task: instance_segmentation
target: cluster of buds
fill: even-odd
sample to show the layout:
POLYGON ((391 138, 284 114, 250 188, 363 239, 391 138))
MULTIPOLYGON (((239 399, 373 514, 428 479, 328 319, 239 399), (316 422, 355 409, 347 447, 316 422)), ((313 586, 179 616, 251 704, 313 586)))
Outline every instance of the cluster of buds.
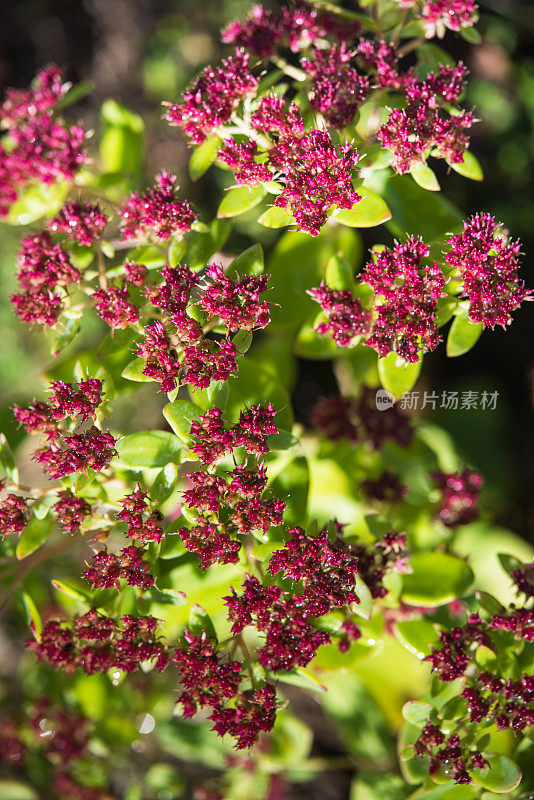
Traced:
POLYGON ((512 634, 514 639, 529 642, 534 641, 534 610, 523 608, 511 608, 484 620, 476 613, 471 615, 464 626, 440 632, 440 647, 433 649, 431 654, 425 658, 432 664, 432 669, 442 681, 449 682, 461 677, 467 673, 471 676, 479 672, 474 655, 474 646, 483 644, 498 654, 501 643, 509 640, 508 634, 512 634))
POLYGON ((414 363, 419 361, 422 353, 436 348, 440 340, 435 319, 438 299, 444 295, 445 277, 436 263, 428 265, 423 262, 429 255, 429 248, 420 237, 410 236, 404 244, 396 242, 391 250, 386 247, 366 266, 361 279, 373 288, 377 301, 375 309, 376 317, 366 344, 374 349, 383 357, 394 351, 406 361, 414 363))
POLYGON ((335 128, 343 128, 350 124, 356 114, 358 107, 368 96, 370 89, 370 84, 367 76, 358 72, 351 64, 351 58, 357 53, 349 51, 344 43, 340 45, 333 45, 327 49, 315 49, 310 56, 300 60, 305 72, 311 77, 311 88, 310 103, 312 108, 323 115, 327 123, 335 128))
POLYGON ((439 509, 436 513, 436 518, 449 528, 470 523, 478 518, 477 503, 479 495, 484 483, 481 473, 464 468, 461 473, 452 473, 434 472, 431 476, 437 485, 440 492, 439 509))
POLYGON ((153 234, 159 239, 168 240, 171 236, 182 235, 191 229, 192 224, 198 219, 198 215, 194 211, 187 200, 177 200, 177 193, 176 176, 163 171, 156 176, 156 186, 143 194, 132 193, 120 211, 121 223, 121 232, 124 239, 144 239, 153 234))
POLYGON ((377 132, 377 136, 383 147, 393 152, 393 167, 400 173, 408 172, 415 164, 423 162, 429 154, 447 159, 450 163, 463 163, 463 155, 470 143, 466 132, 475 122, 473 114, 464 110, 448 116, 443 108, 458 100, 464 86, 463 79, 467 71, 461 62, 454 68, 441 65, 439 73, 431 73, 423 80, 410 73, 404 77, 402 89, 406 105, 401 109, 395 108, 390 111, 388 119, 377 132))
POLYGON ((50 385, 51 396, 49 404, 35 401, 25 408, 14 406, 14 415, 18 422, 23 425, 27 433, 40 433, 46 438, 46 444, 34 452, 33 457, 53 479, 63 478, 75 472, 87 473, 88 468, 98 472, 107 467, 116 452, 115 448, 116 440, 110 433, 99 430, 95 425, 81 433, 71 432, 72 426, 89 419, 96 420, 98 408, 102 401, 102 382, 94 378, 89 378, 78 383, 68 383, 61 381, 52 381, 50 385), (71 420, 63 429, 59 423, 71 420))
POLYGON ((402 533, 389 533, 384 536, 382 540, 375 542, 372 548, 362 545, 353 545, 352 549, 358 560, 358 574, 368 587, 373 598, 384 598, 388 592, 383 582, 384 577, 391 572, 405 574, 412 571, 407 557, 406 546, 406 535, 402 533))
POLYGON ((248 17, 243 20, 236 20, 227 25, 222 32, 222 41, 243 48, 252 54, 263 59, 270 58, 279 48, 287 47, 294 52, 307 48, 319 40, 331 37, 340 41, 355 38, 360 28, 359 22, 338 14, 333 9, 319 8, 302 0, 298 0, 290 6, 283 6, 275 10, 265 9, 260 6, 254 6, 248 17))
MULTIPOLYGON (((13 534, 18 535, 22 532, 28 521, 27 500, 22 496, 9 493, 0 502, 0 535, 1 539, 13 534)), ((2 491, 4 485, 4 481, 0 481, 0 491, 2 491)))
POLYGON ((196 440, 191 444, 191 449, 203 464, 213 464, 221 459, 227 452, 231 453, 234 448, 244 448, 249 455, 264 455, 269 452, 267 437, 278 432, 274 419, 276 413, 271 404, 267 406, 257 405, 240 412, 239 420, 236 424, 225 423, 222 417, 222 411, 216 407, 209 409, 199 420, 192 423, 189 434, 196 440))
MULTIPOLYGON (((260 664, 269 671, 290 671, 295 667, 305 667, 312 659, 320 646, 331 641, 331 635, 320 627, 319 618, 333 610, 360 602, 354 590, 358 560, 336 531, 331 541, 328 529, 321 530, 314 536, 308 535, 300 527, 288 530, 290 538, 271 558, 267 573, 290 581, 291 588, 283 591, 278 585, 262 585, 256 577, 247 576, 238 595, 232 587, 232 594, 225 598, 233 633, 238 635, 250 624, 266 637, 257 654, 260 664)), ((359 631, 345 626, 340 634, 344 642, 349 637, 355 639, 359 637, 359 631)))
POLYGON ((426 38, 438 37, 443 38, 447 29, 458 32, 465 28, 471 27, 478 21, 477 6, 474 0, 396 0, 404 8, 414 8, 418 19, 422 21, 426 38))
POLYGON ((117 515, 117 520, 126 523, 127 527, 124 535, 129 538, 147 543, 160 541, 163 535, 162 524, 162 516, 160 512, 150 510, 148 495, 137 486, 135 490, 120 501, 122 509, 117 515))
POLYGON ((58 493, 58 499, 53 508, 58 520, 66 532, 73 533, 77 532, 80 526, 85 519, 91 512, 91 507, 87 501, 75 495, 68 489, 58 493))
MULTIPOLYGON (((192 486, 183 493, 183 505, 197 513, 192 527, 182 527, 178 532, 188 550, 199 554, 201 566, 205 569, 214 563, 237 563, 241 546, 239 537, 254 532, 267 533, 270 527, 282 525, 285 503, 266 490, 267 476, 263 463, 256 458, 247 458, 246 462, 236 466, 234 470, 217 475, 207 471, 191 472, 186 476, 192 486)), ((220 409, 212 409, 191 425, 191 435, 195 438, 191 448, 204 464, 213 464, 235 448, 243 447, 249 456, 260 456, 269 452, 265 437, 278 431, 273 421, 275 411, 270 407, 253 406, 242 413, 236 425, 225 425, 220 409)))
POLYGON ((22 767, 26 770, 31 769, 37 757, 47 763, 47 774, 55 794, 65 799, 82 800, 109 800, 110 796, 107 792, 85 786, 77 773, 77 762, 89 756, 90 730, 90 721, 83 715, 55 705, 46 697, 42 696, 31 705, 22 719, 6 717, 0 720, 0 761, 6 766, 22 767))
POLYGON ((225 381, 237 371, 237 347, 228 335, 239 330, 251 330, 265 327, 270 319, 269 306, 259 297, 267 289, 267 276, 237 276, 231 278, 225 274, 220 266, 212 264, 207 267, 203 281, 186 266, 166 267, 160 273, 164 282, 146 287, 144 292, 151 304, 160 309, 165 317, 166 324, 159 320, 144 329, 144 340, 138 343, 137 355, 146 361, 142 373, 161 383, 163 390, 169 392, 176 388, 177 379, 201 389, 206 388, 214 381, 225 381), (197 302, 205 317, 203 325, 187 313, 188 304, 193 300, 197 302), (211 330, 216 324, 227 328, 224 339, 210 338, 205 332, 211 330), (197 294, 192 298, 193 289, 197 294))
POLYGON ((414 746, 416 755, 430 757, 430 774, 445 766, 457 783, 470 783, 473 768, 483 768, 488 765, 478 750, 472 750, 470 736, 472 725, 496 725, 499 730, 510 730, 515 734, 527 732, 531 733, 534 727, 534 678, 526 674, 515 680, 481 668, 476 657, 476 652, 481 645, 495 654, 494 667, 498 669, 499 655, 510 648, 510 636, 530 642, 534 641, 534 612, 529 608, 512 608, 484 619, 477 614, 471 614, 463 626, 440 632, 440 646, 433 649, 427 660, 442 681, 451 682, 460 679, 464 685, 454 710, 455 728, 447 721, 447 739, 439 727, 428 722, 414 746))
MULTIPOLYGON (((275 178, 282 186, 282 190, 275 199, 274 205, 289 211, 297 222, 297 229, 316 236, 327 219, 330 206, 349 209, 362 199, 353 188, 352 177, 359 159, 356 149, 345 139, 337 150, 327 131, 314 129, 305 132, 304 121, 296 104, 292 102, 287 108, 284 100, 273 94, 261 99, 257 109, 251 116, 250 123, 265 138, 267 160, 265 164, 271 171, 271 178, 275 178)), ((248 151, 240 149, 241 158, 236 165, 236 179, 239 183, 239 174, 244 175, 246 184, 252 183, 255 149, 248 151)), ((238 151, 231 149, 231 160, 226 162, 235 164, 238 151)), ((258 181, 264 175, 257 171, 258 181)))
POLYGON ((17 275, 20 291, 12 296, 11 300, 19 317, 30 324, 39 324, 47 326, 55 326, 69 285, 80 282, 80 273, 72 264, 66 251, 59 244, 55 244, 47 231, 36 235, 24 237, 17 261, 17 275))
POLYGON ((370 331, 372 316, 370 312, 363 309, 360 300, 354 297, 350 290, 333 290, 322 282, 320 287, 308 290, 308 294, 320 305, 327 318, 325 322, 320 322, 315 329, 320 335, 330 335, 338 347, 349 346, 355 337, 366 336, 370 331))
POLYGON ((156 634, 158 620, 150 616, 139 616, 123 615, 120 621, 101 615, 94 609, 84 615, 64 623, 56 619, 51 620, 44 626, 40 641, 30 641, 27 646, 34 651, 38 659, 49 663, 71 674, 81 669, 87 674, 103 672, 113 668, 129 673, 141 667, 142 662, 152 662, 155 670, 160 671, 166 668, 169 659, 166 645, 159 640, 156 634))
POLYGON ((258 82, 248 69, 249 55, 238 49, 234 57, 224 59, 220 68, 206 67, 190 88, 183 94, 183 102, 179 104, 165 103, 167 107, 165 118, 171 125, 181 127, 185 133, 193 142, 198 144, 204 141, 206 137, 228 122, 242 100, 255 94, 258 82))
POLYGON ((399 73, 398 56, 396 49, 392 44, 379 39, 369 39, 361 38, 358 43, 357 54, 358 58, 367 70, 372 70, 373 74, 373 80, 379 88, 390 88, 398 91, 403 85, 404 76, 399 73))
POLYGON ((37 181, 48 185, 62 179, 71 180, 86 157, 83 147, 86 134, 82 128, 76 125, 68 127, 53 113, 70 85, 63 82, 61 71, 52 64, 37 75, 34 88, 23 91, 9 89, 0 110, 1 125, 7 132, 6 139, 0 146, 0 216, 7 215, 12 205, 26 188, 37 181))
POLYGON ((517 274, 520 266, 519 258, 521 245, 519 241, 510 240, 499 231, 500 227, 490 214, 476 214, 464 223, 463 233, 451 235, 447 243, 451 248, 445 255, 446 263, 458 272, 463 284, 462 296, 467 298, 469 305, 469 318, 476 323, 482 323, 484 327, 507 326, 511 321, 511 312, 518 308, 531 293, 517 274))
POLYGON ((151 588, 155 582, 155 576, 150 573, 151 564, 143 558, 144 550, 131 545, 121 550, 118 554, 108 553, 106 549, 98 550, 94 555, 90 565, 83 575, 91 584, 93 589, 98 588, 115 588, 118 592, 121 587, 121 580, 132 586, 137 586, 145 590, 151 588))
POLYGON ((214 643, 204 631, 197 637, 185 629, 182 648, 176 649, 172 660, 178 664, 180 674, 181 692, 177 702, 181 706, 184 717, 193 717, 201 708, 208 708, 212 711, 208 718, 213 722, 213 729, 221 736, 229 734, 235 738, 238 749, 251 747, 256 741, 261 731, 267 732, 271 730, 275 722, 276 693, 274 688, 269 682, 246 692, 241 689, 242 677, 242 664, 229 657, 224 660, 217 654, 214 643), (228 703, 235 698, 234 704, 228 703))
POLYGON ((414 746, 415 754, 420 758, 429 756, 429 771, 431 775, 436 774, 440 769, 444 769, 447 776, 454 780, 456 784, 467 784, 471 783, 470 771, 474 769, 484 769, 489 764, 479 751, 461 743, 459 734, 455 733, 446 737, 439 727, 427 722, 414 746))
POLYGON ((325 437, 334 441, 345 439, 354 445, 364 441, 372 450, 380 450, 387 440, 392 440, 402 447, 409 447, 414 434, 414 429, 408 417, 395 405, 383 410, 378 410, 376 404, 376 391, 364 385, 358 398, 347 398, 337 395, 321 398, 313 409, 311 417, 312 423, 325 437))
POLYGON ((107 217, 101 210, 98 204, 88 203, 81 203, 69 200, 62 207, 56 216, 47 221, 46 225, 48 229, 54 233, 64 233, 69 238, 74 240, 82 245, 91 246, 94 240, 99 239, 108 221, 107 217))

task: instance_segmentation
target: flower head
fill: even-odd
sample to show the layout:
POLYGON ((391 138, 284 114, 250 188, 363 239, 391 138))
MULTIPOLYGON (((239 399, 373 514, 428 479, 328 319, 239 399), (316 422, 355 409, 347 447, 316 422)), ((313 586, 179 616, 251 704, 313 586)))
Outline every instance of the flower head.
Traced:
POLYGON ((187 200, 178 201, 176 193, 179 188, 176 184, 176 176, 163 171, 156 178, 156 186, 143 194, 133 193, 128 199, 120 211, 121 221, 121 233, 125 239, 146 238, 152 234, 163 240, 167 240, 173 235, 181 235, 189 230, 198 217, 187 200))
POLYGON ((368 334, 371 323, 371 313, 363 309, 359 300, 348 290, 339 291, 331 289, 322 282, 319 288, 312 289, 307 292, 314 300, 320 304, 327 317, 327 321, 319 323, 315 329, 320 335, 330 335, 338 347, 349 346, 354 337, 368 334))
POLYGON ((352 121, 360 104, 365 100, 370 90, 369 80, 366 75, 360 73, 350 64, 353 54, 344 43, 325 49, 314 49, 311 55, 301 61, 302 65, 311 78, 311 95, 310 99, 311 107, 323 115, 327 123, 336 128, 344 128, 352 121))
POLYGON ((243 98, 253 96, 256 91, 258 80, 248 71, 249 55, 239 49, 234 56, 223 60, 221 68, 207 67, 184 94, 182 104, 165 103, 167 110, 164 118, 172 125, 181 127, 189 138, 197 144, 202 142, 209 134, 229 121, 231 116, 243 98))
POLYGON ((70 238, 75 240, 83 245, 90 246, 94 240, 100 238, 101 234, 107 223, 108 219, 97 204, 87 203, 83 204, 72 201, 67 201, 60 210, 56 216, 47 221, 46 225, 50 231, 64 233, 70 238))
POLYGON ((499 231, 499 226, 490 214, 476 214, 464 223, 463 233, 451 235, 447 243, 451 248, 445 255, 446 262, 458 271, 463 283, 462 296, 467 298, 469 305, 469 318, 476 323, 481 322, 484 327, 507 326, 511 321, 511 315, 531 293, 518 275, 520 264, 519 258, 521 245, 519 241, 510 240, 499 231))

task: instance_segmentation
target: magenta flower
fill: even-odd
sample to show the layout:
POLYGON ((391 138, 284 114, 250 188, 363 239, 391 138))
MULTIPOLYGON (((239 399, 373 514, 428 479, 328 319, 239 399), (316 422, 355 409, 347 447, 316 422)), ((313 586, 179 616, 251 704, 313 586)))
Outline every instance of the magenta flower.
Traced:
POLYGON ((518 272, 520 265, 519 257, 521 245, 519 240, 514 241, 499 233, 499 226, 490 214, 476 214, 465 222, 463 232, 450 237, 446 243, 450 245, 450 250, 445 256, 446 263, 458 271, 463 283, 462 296, 469 300, 469 318, 476 323, 482 322, 483 326, 494 328, 496 324, 505 327, 511 323, 511 313, 519 307, 524 300, 530 298, 531 290, 527 290, 523 281, 519 279, 518 272))
POLYGON ((183 381, 200 389, 207 388, 214 381, 225 381, 237 372, 237 356, 236 347, 230 339, 223 339, 220 343, 205 338, 204 340, 185 347, 181 364, 183 372, 183 381))
POLYGON ((148 286, 143 292, 152 305, 164 311, 169 315, 178 314, 184 311, 189 301, 192 289, 198 285, 198 276, 186 266, 179 264, 175 267, 165 267, 158 272, 163 278, 163 282, 156 285, 148 286))
POLYGON ((96 309, 99 315, 113 330, 118 329, 125 329, 139 320, 139 307, 131 301, 127 286, 119 287, 111 285, 106 288, 100 288, 94 291, 93 296, 96 309))
POLYGON ((201 707, 219 708, 229 699, 235 697, 238 692, 241 679, 241 663, 231 659, 225 663, 220 660, 212 643, 205 632, 198 636, 193 635, 186 629, 184 633, 184 643, 180 649, 176 649, 171 660, 178 664, 182 691, 176 703, 182 705, 183 715, 187 718, 194 716, 201 707))
POLYGON ((462 472, 449 474, 438 472, 432 473, 432 478, 438 485, 441 495, 439 509, 436 513, 436 518, 442 521, 446 526, 451 527, 467 524, 478 518, 477 500, 484 483, 482 475, 465 467, 462 472))
POLYGON ((75 240, 83 245, 90 246, 94 240, 99 238, 108 221, 98 204, 87 203, 83 204, 72 201, 67 201, 55 217, 47 221, 47 228, 53 232, 65 233, 70 238, 75 240))
POLYGON ((454 163, 463 163, 463 155, 470 143, 466 132, 475 122, 473 114, 464 110, 456 114, 447 116, 443 108, 444 104, 456 100, 463 87, 463 79, 467 71, 461 63, 454 69, 441 66, 438 74, 430 73, 424 81, 410 74, 404 78, 406 104, 405 108, 391 110, 387 121, 379 129, 377 136, 383 147, 393 152, 393 167, 400 173, 408 172, 416 163, 423 162, 430 152, 454 163))
POLYGON ((167 240, 173 235, 182 235, 189 230, 198 217, 187 200, 178 201, 176 193, 180 186, 175 185, 176 181, 176 176, 163 171, 156 177, 156 186, 143 194, 132 193, 120 211, 121 221, 121 232, 124 239, 148 238, 152 234, 160 239, 167 240))
POLYGON ((404 244, 396 242, 392 250, 386 247, 372 262, 367 264, 361 278, 374 289, 377 300, 375 321, 366 344, 376 350, 382 357, 393 351, 409 362, 417 362, 424 351, 436 349, 440 339, 435 321, 438 300, 443 294, 445 279, 437 264, 427 266, 422 261, 428 257, 429 250, 420 237, 410 236, 404 244))
POLYGON ((42 465, 51 478, 59 479, 76 472, 87 474, 88 469, 98 472, 108 467, 112 457, 116 454, 115 444, 117 440, 110 434, 93 428, 83 434, 65 433, 58 439, 34 452, 33 459, 42 465))
POLYGON ((63 624, 58 620, 51 620, 44 626, 40 642, 34 641, 28 643, 28 647, 34 651, 38 659, 64 669, 69 675, 81 668, 86 674, 104 673, 113 668, 131 672, 140 668, 143 661, 152 661, 154 669, 158 671, 165 669, 169 660, 166 646, 156 638, 157 619, 150 617, 123 615, 120 624, 117 620, 101 615, 93 609, 81 617, 74 618, 72 622, 63 624))
POLYGON ((212 131, 216 130, 229 121, 232 114, 237 108, 243 98, 255 96, 258 82, 248 70, 249 55, 239 49, 234 56, 223 60, 220 68, 206 67, 190 88, 184 94, 182 104, 163 103, 168 109, 164 117, 171 125, 183 128, 184 132, 196 144, 201 143, 212 131))
POLYGON ((0 216, 6 216, 11 206, 28 186, 36 181, 51 185, 59 179, 71 180, 86 157, 83 147, 86 134, 80 126, 65 127, 53 114, 56 105, 69 88, 68 84, 63 84, 60 70, 53 65, 38 74, 33 88, 26 91, 9 90, 0 113, 3 125, 8 131, 10 147, 0 144, 0 216))
POLYGON ((370 89, 369 81, 366 75, 360 74, 351 64, 351 59, 354 55, 344 44, 334 45, 327 49, 314 49, 309 57, 302 59, 301 63, 304 69, 311 77, 311 95, 310 99, 311 107, 323 115, 327 123, 336 128, 344 128, 352 121, 360 104, 365 100, 369 93, 370 89))
POLYGON ((357 54, 359 59, 366 68, 370 68, 376 70, 376 79, 379 87, 398 90, 402 88, 404 80, 404 76, 399 73, 398 66, 398 58, 396 50, 394 46, 378 39, 368 40, 363 38, 359 40, 357 54))
POLYGON ((163 391, 170 392, 176 387, 176 379, 180 366, 167 335, 164 325, 160 321, 156 321, 153 326, 147 326, 144 331, 145 339, 137 345, 136 355, 146 360, 143 372, 146 376, 160 383, 163 391))
POLYGON ((263 275, 257 277, 251 276, 237 277, 232 279, 225 275, 221 267, 211 263, 206 270, 207 281, 200 297, 200 303, 205 312, 212 317, 218 316, 229 332, 265 327, 270 321, 270 314, 268 304, 260 299, 260 295, 267 290, 267 276, 263 275))
POLYGON ((431 38, 436 35, 440 38, 444 37, 446 28, 456 32, 463 28, 472 27, 478 20, 476 3, 471 0, 424 0, 420 16, 424 26, 426 38, 431 38))
MULTIPOLYGON (((27 503, 26 499, 18 495, 9 493, 0 503, 0 536, 2 539, 12 534, 20 535, 26 525, 28 520, 27 513, 27 503)), ((3 481, 0 481, 0 491, 3 487, 3 481)))
POLYGON ((106 549, 98 550, 94 555, 91 564, 82 576, 92 584, 92 588, 115 588, 118 592, 120 589, 120 579, 125 580, 129 585, 136 586, 146 590, 155 584, 155 576, 150 573, 151 564, 143 558, 144 550, 131 545, 121 550, 118 554, 108 553, 106 549))
POLYGON ((127 523, 127 529, 124 535, 129 538, 138 539, 144 542, 159 542, 164 534, 161 525, 162 517, 159 511, 151 512, 148 500, 148 495, 137 486, 136 490, 130 494, 125 496, 120 502, 122 509, 117 515, 117 520, 127 523))
POLYGON ((53 507, 59 521, 65 530, 70 533, 74 533, 79 530, 80 525, 91 512, 91 506, 82 498, 76 496, 68 489, 58 493, 58 499, 53 507))
POLYGON ((365 335, 369 332, 372 318, 371 313, 363 309, 359 300, 348 290, 339 291, 331 289, 322 282, 319 288, 307 290, 311 297, 320 304, 327 318, 326 322, 319 323, 315 329, 320 335, 330 335, 338 347, 349 346, 354 337, 365 335))
POLYGON ((219 152, 217 157, 219 161, 227 165, 232 169, 236 182, 243 185, 256 186, 264 182, 268 182, 272 180, 273 174, 265 164, 255 160, 259 155, 257 144, 253 141, 238 143, 231 139, 224 139, 224 146, 219 152))

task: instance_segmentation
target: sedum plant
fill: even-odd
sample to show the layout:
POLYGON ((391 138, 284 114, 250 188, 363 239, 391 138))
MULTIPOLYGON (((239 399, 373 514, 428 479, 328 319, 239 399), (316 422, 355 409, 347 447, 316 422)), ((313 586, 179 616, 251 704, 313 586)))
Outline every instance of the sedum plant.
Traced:
POLYGON ((461 105, 467 70, 431 39, 453 32, 476 44, 476 6, 469 0, 363 0, 357 13, 334 3, 299 2, 273 10, 257 7, 221 32, 232 53, 219 66, 207 67, 178 101, 164 102, 164 118, 190 140, 190 176, 196 181, 214 164, 226 187, 213 221, 183 197, 174 174, 164 170, 142 189, 143 120, 114 101, 104 103, 99 143, 63 112, 88 89, 69 85, 55 66, 44 68, 27 91, 8 90, 1 111, 0 213, 7 224, 26 226, 16 261, 18 289, 11 299, 17 317, 48 342, 51 355, 35 400, 13 405, 12 417, 31 441, 32 470, 2 436, 0 603, 15 642, 26 642, 18 684, 2 686, 0 731, 1 797, 95 800, 194 797, 200 800, 291 797, 295 788, 334 768, 349 773, 352 800, 458 800, 529 797, 534 790, 532 730, 534 722, 534 570, 531 552, 508 531, 498 533, 484 508, 483 477, 462 461, 445 432, 405 409, 427 353, 444 347, 451 358, 469 351, 485 328, 506 327, 529 293, 520 276, 521 245, 486 211, 467 219, 442 196, 433 166, 442 162, 469 179, 482 180, 481 168, 468 147, 477 112, 461 105), (291 400, 298 358, 330 362, 339 392, 318 400, 307 427, 294 421, 291 400), (307 694, 319 700, 347 755, 342 760, 314 754, 311 729, 297 709, 307 694), (120 425, 146 397, 149 383, 160 415, 156 429, 121 432, 120 425), (360 267, 362 228, 375 242, 360 267), (490 548, 490 570, 476 569, 482 551, 490 548), (86 327, 103 335, 89 347, 86 327))

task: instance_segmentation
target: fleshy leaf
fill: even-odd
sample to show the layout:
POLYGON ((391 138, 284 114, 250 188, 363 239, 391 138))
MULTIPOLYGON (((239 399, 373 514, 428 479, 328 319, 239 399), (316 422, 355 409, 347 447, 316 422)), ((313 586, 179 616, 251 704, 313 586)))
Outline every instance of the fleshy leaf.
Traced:
POLYGON ((378 372, 382 386, 388 391, 397 399, 401 397, 403 393, 408 392, 413 388, 419 376, 422 364, 422 360, 416 363, 407 363, 394 352, 390 352, 387 356, 378 359, 378 372))
POLYGON ((474 345, 480 337, 483 329, 482 323, 474 323, 470 321, 466 314, 462 314, 455 317, 449 331, 447 342, 447 355, 450 357, 456 357, 467 353, 474 345))
POLYGON ((402 600, 410 605, 433 606, 443 605, 465 594, 473 582, 474 577, 471 568, 461 559, 451 554, 436 551, 413 553, 410 562, 413 572, 403 576, 403 585, 402 600))
POLYGON ((339 223, 351 227, 365 228, 378 226, 391 218, 392 214, 386 202, 375 192, 367 187, 363 186, 358 189, 363 199, 357 203, 350 209, 342 209, 334 213, 332 218, 339 223))
POLYGON ((217 218, 224 218, 237 216, 245 212, 259 204, 266 194, 266 190, 262 187, 254 187, 240 186, 231 189, 226 193, 219 207, 217 214, 217 218))

